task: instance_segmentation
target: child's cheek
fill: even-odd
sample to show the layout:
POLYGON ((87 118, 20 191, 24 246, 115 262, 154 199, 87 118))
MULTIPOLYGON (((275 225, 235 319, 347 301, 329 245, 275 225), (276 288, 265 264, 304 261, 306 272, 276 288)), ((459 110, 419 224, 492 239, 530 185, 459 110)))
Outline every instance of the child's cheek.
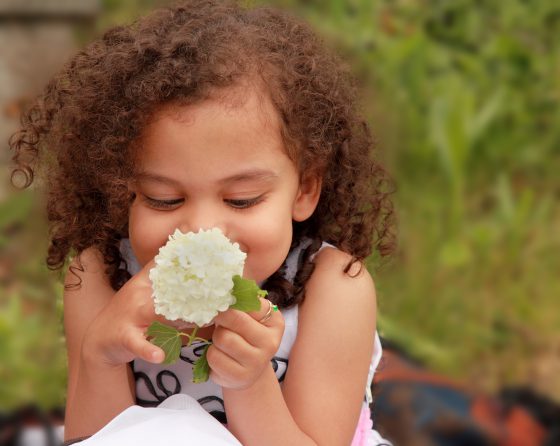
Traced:
POLYGON ((129 236, 131 245, 135 255, 142 266, 151 260, 158 252, 160 247, 166 243, 171 232, 168 228, 169 225, 163 215, 159 218, 154 218, 154 211, 144 209, 138 206, 133 205, 131 209, 129 220, 129 236))
POLYGON ((259 223, 259 225, 254 225, 253 231, 248 232, 250 239, 247 243, 248 251, 248 255, 244 273, 245 277, 250 278, 260 283, 264 281, 280 268, 284 262, 290 248, 292 236, 292 231, 291 220, 283 221, 279 219, 259 223))

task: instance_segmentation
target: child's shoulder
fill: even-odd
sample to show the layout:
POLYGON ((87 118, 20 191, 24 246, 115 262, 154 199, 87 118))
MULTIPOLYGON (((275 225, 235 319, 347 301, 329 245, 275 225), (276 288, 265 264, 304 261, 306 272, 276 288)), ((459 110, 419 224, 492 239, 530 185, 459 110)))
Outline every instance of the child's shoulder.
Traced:
POLYGON ((78 286, 85 277, 91 278, 93 275, 103 279, 105 268, 104 260, 102 254, 96 247, 89 247, 70 259, 65 278, 65 285, 67 289, 71 289, 78 288, 78 286))
POLYGON ((103 255, 98 249, 91 247, 86 249, 71 259, 67 268, 64 281, 64 300, 65 308, 72 302, 80 302, 80 305, 86 305, 93 302, 95 306, 106 303, 112 296, 115 292, 112 288, 108 277, 106 273, 106 266, 103 255))
MULTIPOLYGON (((338 268, 342 265, 342 272, 348 263, 353 259, 352 255, 328 243, 324 243, 322 248, 317 253, 314 258, 314 262, 317 266, 322 265, 325 267, 331 266, 334 268, 338 268)), ((355 276, 359 272, 366 269, 364 263, 356 260, 353 264, 349 272, 351 276, 355 276)))
POLYGON ((374 282, 363 262, 355 261, 346 273, 345 270, 353 256, 334 247, 324 247, 314 258, 315 268, 306 286, 306 296, 302 306, 302 317, 308 312, 314 316, 321 314, 328 319, 339 316, 347 318, 356 322, 362 321, 366 326, 373 320, 373 330, 375 325, 376 307, 376 296, 374 282))
POLYGON ((319 251, 314 259, 315 267, 313 274, 310 279, 310 285, 317 287, 325 288, 338 287, 350 290, 357 296, 362 295, 367 299, 373 299, 372 303, 375 303, 375 292, 374 283, 372 278, 363 262, 359 261, 352 262, 353 257, 349 254, 333 246, 327 246, 319 251), (346 273, 345 270, 350 263, 350 267, 346 273))

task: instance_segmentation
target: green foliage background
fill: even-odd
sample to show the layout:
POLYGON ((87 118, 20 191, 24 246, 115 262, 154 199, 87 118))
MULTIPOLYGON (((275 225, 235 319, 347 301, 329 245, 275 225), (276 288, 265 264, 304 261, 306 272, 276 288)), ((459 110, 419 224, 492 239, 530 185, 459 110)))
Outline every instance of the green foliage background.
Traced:
MULTIPOLYGON (((527 384, 560 401, 560 255, 559 165, 560 155, 560 4, 555 0, 477 0, 278 0, 251 2, 273 4, 299 14, 311 22, 326 41, 350 63, 363 92, 363 107, 376 136, 378 152, 396 179, 395 201, 399 216, 400 248, 390 261, 371 258, 368 265, 375 277, 378 290, 380 331, 438 371, 469 382, 479 388, 492 391, 504 385, 527 384)), ((47 246, 33 191, 9 196, 0 207, 0 408, 14 407, 30 400, 50 408, 64 403, 65 363, 61 327, 60 278, 46 271, 42 261, 47 246)), ((127 21, 153 7, 154 0, 105 0, 97 30, 127 21)))

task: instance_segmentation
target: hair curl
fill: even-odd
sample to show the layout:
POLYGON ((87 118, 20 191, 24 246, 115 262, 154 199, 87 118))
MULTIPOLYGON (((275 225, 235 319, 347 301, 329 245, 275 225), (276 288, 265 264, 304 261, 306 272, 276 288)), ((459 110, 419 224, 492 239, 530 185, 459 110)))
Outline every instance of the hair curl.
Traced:
POLYGON ((50 227, 50 243, 46 264, 53 269, 61 269, 69 256, 95 246, 103 256, 107 274, 114 289, 119 289, 129 277, 119 247, 120 240, 128 235, 128 214, 131 198, 127 185, 134 174, 134 142, 157 109, 167 103, 193 104, 210 97, 219 90, 238 85, 248 79, 260 78, 280 118, 282 136, 288 151, 302 174, 313 172, 322 175, 322 192, 316 212, 306 222, 294 223, 294 247, 306 236, 314 240, 301 260, 303 266, 292 287, 282 283, 281 270, 268 279, 268 287, 277 291, 275 300, 283 306, 294 304, 303 299, 305 284, 313 269, 309 259, 324 239, 351 254, 354 261, 365 259, 375 249, 385 256, 394 247, 393 210, 390 198, 391 184, 385 171, 372 157, 373 141, 365 121, 357 112, 356 90, 342 63, 326 50, 309 26, 283 12, 267 8, 246 9, 233 1, 191 0, 152 13, 132 24, 111 29, 72 58, 47 86, 43 93, 22 117, 22 128, 9 140, 16 165, 12 175, 23 174, 26 188, 32 183, 36 171, 40 172, 47 192, 47 216, 50 227))

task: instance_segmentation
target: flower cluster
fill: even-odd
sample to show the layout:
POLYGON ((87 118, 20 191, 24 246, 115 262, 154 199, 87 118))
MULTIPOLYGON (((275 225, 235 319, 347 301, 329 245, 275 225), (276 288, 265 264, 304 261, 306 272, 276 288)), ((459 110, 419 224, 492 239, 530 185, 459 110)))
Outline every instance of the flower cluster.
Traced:
POLYGON ((238 243, 232 243, 217 227, 209 230, 201 230, 197 233, 183 233, 177 229, 169 238, 168 242, 162 247, 155 259, 156 266, 150 270, 149 276, 152 283, 155 312, 172 321, 179 319, 202 326, 212 321, 219 311, 224 311, 237 301, 232 294, 233 283, 232 278, 237 275, 242 276, 246 254, 240 250, 238 243))

